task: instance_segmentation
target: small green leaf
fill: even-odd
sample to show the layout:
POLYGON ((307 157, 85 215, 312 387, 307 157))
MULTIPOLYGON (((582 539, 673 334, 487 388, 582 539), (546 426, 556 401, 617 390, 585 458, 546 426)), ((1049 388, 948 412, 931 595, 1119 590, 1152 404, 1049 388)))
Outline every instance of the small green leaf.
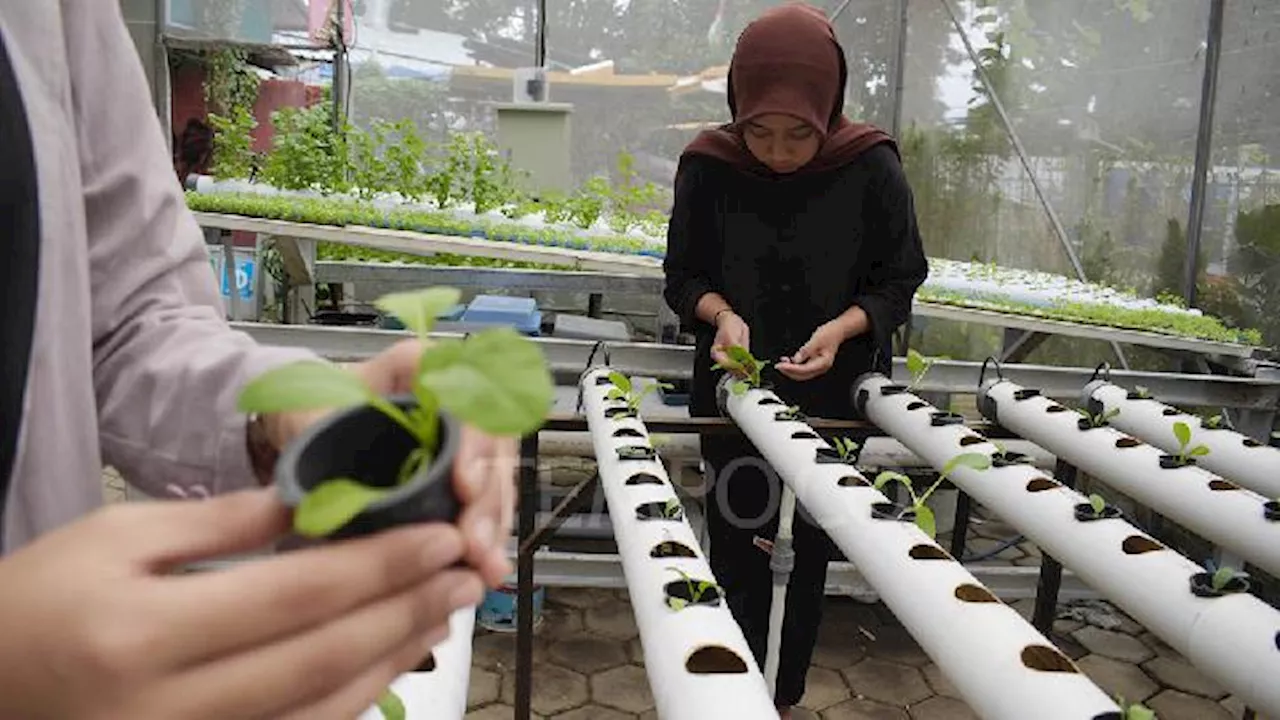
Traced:
POLYGON ((732 394, 736 396, 744 396, 749 389, 749 385, 747 383, 740 380, 734 380, 729 384, 729 388, 732 394))
POLYGON ((1091 494, 1088 499, 1095 516, 1102 515, 1107 506, 1106 499, 1097 494, 1091 494))
POLYGON ((410 330, 422 338, 430 333, 436 321, 444 312, 457 304, 461 298, 461 292, 454 288, 434 287, 422 290, 394 293, 382 296, 375 303, 377 308, 398 318, 410 330))
POLYGON ((936 537, 936 523, 935 516, 931 508, 926 505, 920 504, 914 507, 916 515, 915 520, 916 525, 926 534, 932 539, 936 537))
POLYGON ((615 387, 610 389, 606 394, 606 398, 612 400, 626 399, 626 393, 620 389, 615 387))
POLYGON ((293 520, 294 530, 303 537, 314 538, 327 536, 344 526, 371 504, 386 494, 388 489, 370 487, 349 479, 342 478, 323 482, 305 495, 294 514, 293 520))
POLYGON ((1173 430, 1175 437, 1178 441, 1181 447, 1185 447, 1191 442, 1191 429, 1187 423, 1179 421, 1174 423, 1173 430))
POLYGON ((377 707, 385 720, 406 720, 407 715, 407 711, 401 699, 394 691, 388 688, 381 697, 377 700, 377 707))
POLYGON ((629 378, 625 375, 616 371, 612 371, 608 373, 608 378, 615 388, 625 394, 631 392, 632 388, 632 384, 629 378))
POLYGON ((909 478, 899 473, 891 471, 882 471, 876 477, 873 483, 874 488, 878 490, 882 490, 891 482, 899 482, 910 489, 911 483, 909 478))
POLYGON ((1233 568, 1224 566, 1215 570, 1212 575, 1211 583, 1213 588, 1217 590, 1221 590, 1225 588, 1228 583, 1235 577, 1235 572, 1233 568))
POLYGON ((1156 716, 1155 712, 1144 706, 1139 704, 1135 704, 1126 708, 1124 712, 1124 720, 1156 720, 1156 716))
POLYGON ((951 472, 960 467, 965 467, 976 470, 985 470, 991 468, 991 458, 987 455, 976 453, 964 453, 954 457, 943 467, 942 476, 949 476, 951 472))
POLYGON ((909 373, 913 378, 920 376, 925 370, 927 366, 925 358, 917 351, 913 349, 908 350, 906 362, 906 366, 909 373))
POLYGON ((752 370, 757 363, 755 359, 747 349, 741 346, 734 345, 725 348, 725 354, 729 359, 748 372, 752 370))
POLYGON ((669 596, 666 599, 667 605, 673 610, 678 611, 687 607, 687 601, 682 598, 669 596))
POLYGON ((371 393, 362 380, 353 373, 333 364, 324 361, 306 360, 277 367, 258 376, 248 383, 240 394, 237 406, 242 413, 268 413, 301 411, 348 407, 367 403, 371 393))
POLYGON ((419 383, 439 399, 440 406, 462 421, 490 434, 516 436, 532 432, 543 424, 554 400, 554 384, 543 354, 536 345, 508 327, 483 331, 462 341, 449 344, 442 343, 427 349, 419 383), (425 358, 432 355, 441 350, 440 360, 427 362, 425 358))
POLYGON ((1210 449, 1202 444, 1191 448, 1188 452, 1188 457, 1196 457, 1205 456, 1210 454, 1210 449))
POLYGON ((1121 411, 1120 407, 1116 407, 1104 413, 1102 417, 1102 421, 1105 422, 1119 415, 1121 411))

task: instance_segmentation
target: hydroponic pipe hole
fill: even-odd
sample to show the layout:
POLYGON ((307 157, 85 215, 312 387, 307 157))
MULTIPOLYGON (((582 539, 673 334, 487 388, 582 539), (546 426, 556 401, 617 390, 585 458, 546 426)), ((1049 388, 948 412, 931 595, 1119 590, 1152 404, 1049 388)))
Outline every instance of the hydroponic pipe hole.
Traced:
POLYGON ((635 410, 629 407, 611 407, 604 410, 604 414, 607 419, 617 420, 635 418, 639 415, 635 410))
POLYGON ((840 452, 833 448, 824 446, 815 448, 814 462, 821 465, 836 465, 843 464, 852 466, 856 461, 856 453, 851 456, 842 456, 840 452))
POLYGON ((430 652, 421 662, 417 668, 415 668, 415 672, 433 672, 438 665, 434 656, 434 652, 430 652))
POLYGON ((1264 444, 1252 438, 1243 438, 1243 445, 1248 448, 1253 448, 1262 447, 1264 444))
POLYGON ((986 442, 985 438, 975 435, 968 435, 960 439, 959 444, 961 447, 965 447, 986 442))
POLYGON ((1265 519, 1272 522, 1280 522, 1280 501, 1267 501, 1263 507, 1265 519))
POLYGON ((1159 459, 1159 464, 1161 468, 1166 470, 1184 468, 1182 467, 1194 466, 1197 464, 1195 458, 1170 455, 1162 455, 1159 459))
POLYGON ((1056 649, 1041 645, 1029 645, 1022 650, 1021 657, 1022 664, 1029 669, 1047 672, 1078 673, 1078 669, 1069 659, 1056 649))
POLYGON ((686 670, 693 674, 739 674, 748 672, 745 661, 733 651, 721 646, 712 645, 700 647, 692 653, 686 661, 686 670))
POLYGON ((612 383, 611 379, 608 376, 602 375, 596 377, 595 382, 595 386, 601 386, 608 385, 612 383))
POLYGON ((913 401, 905 408, 909 411, 913 411, 927 407, 927 403, 919 401, 913 401))
POLYGON ((1060 484, 1055 481, 1048 478, 1038 477, 1029 481, 1026 487, 1026 490, 1033 493, 1047 491, 1060 487, 1060 484))
POLYGON ((907 389, 906 385, 894 384, 881 386, 880 390, 881 396, 890 396, 905 393, 907 389))
POLYGON ((1122 542, 1122 549, 1125 554, 1130 555, 1136 555, 1163 550, 1164 546, 1157 542, 1149 538, 1138 535, 1131 535, 1122 542))
POLYGON ((980 586, 972 584, 962 584, 955 589, 954 594, 956 598, 964 602, 973 603, 999 603, 1000 601, 988 590, 980 586))
POLYGON ((632 475, 625 480, 625 485, 629 486, 650 485, 663 485, 662 479, 651 473, 640 472, 632 475))
POLYGON ((1068 408, 1062 405, 1058 404, 1054 404, 1046 407, 1045 412, 1052 414, 1062 413, 1068 411, 1068 408))
POLYGON ((802 412, 796 409, 790 408, 778 411, 774 415, 775 422, 802 422, 805 418, 802 412))
POLYGON ((762 406, 779 405, 783 404, 779 399, 772 397, 764 397, 759 400, 758 404, 762 406))
POLYGON ((838 481, 838 485, 841 487, 863 487, 868 486, 871 484, 860 476, 853 475, 842 476, 838 481))
POLYGON ((817 440, 821 438, 814 432, 805 430, 807 431, 796 431, 791 435, 791 439, 798 440, 817 440))
POLYGON ((1162 411, 1162 415, 1168 417, 1175 416, 1181 414, 1181 411, 1175 408, 1169 407, 1171 408, 1166 408, 1162 411))
POLYGON ((1209 488, 1213 491, 1226 491, 1241 490, 1240 486, 1225 480, 1219 479, 1209 481, 1209 488))
POLYGON ((675 541, 664 541, 654 546, 650 553, 651 558, 670 558, 674 557, 687 558, 696 558, 695 552, 690 548, 682 543, 675 541))
POLYGON ((619 460, 624 460, 641 461, 652 460, 656 458, 656 451, 652 447, 640 445, 631 445, 616 448, 616 453, 619 460))
POLYGON ((1023 401, 1040 395, 1040 389, 1024 388, 1014 392, 1014 399, 1017 401, 1023 401))
POLYGON ((1274 643, 1278 651, 1279 649, 1280 651, 1280 632, 1277 632, 1275 637, 1274 639, 1274 643))
POLYGON ((916 514, 914 510, 910 508, 901 508, 889 502, 873 503, 871 509, 871 514, 874 519, 907 522, 914 522, 916 514))
POLYGON ((1005 451, 992 454, 991 460, 992 466, 998 468, 1019 465, 1029 465, 1033 464, 1033 460, 1030 456, 1020 453, 1005 451))
POLYGON ((617 438, 628 437, 635 438, 639 438, 643 437, 643 434, 637 430, 632 428, 619 428, 612 433, 612 437, 617 438))
POLYGON ((1122 437, 1115 441, 1115 447, 1119 449, 1133 448, 1141 445, 1140 441, 1130 437, 1122 437))
POLYGON ((678 521, 684 518, 683 507, 677 503, 671 505, 663 502, 651 502, 636 506, 636 520, 667 520, 678 521))
POLYGON ((964 423, 964 417, 959 414, 951 412, 935 412, 930 415, 931 422, 931 426, 938 427, 956 425, 960 425, 964 423))
POLYGON ((912 547, 909 552, 909 556, 913 559, 920 560, 944 560, 948 561, 953 560, 952 556, 944 550, 936 546, 923 544, 919 544, 912 547))
POLYGON ((663 587, 668 600, 678 600, 683 607, 700 606, 716 606, 720 605, 721 595, 719 588, 713 583, 696 579, 682 579, 669 582, 663 587))

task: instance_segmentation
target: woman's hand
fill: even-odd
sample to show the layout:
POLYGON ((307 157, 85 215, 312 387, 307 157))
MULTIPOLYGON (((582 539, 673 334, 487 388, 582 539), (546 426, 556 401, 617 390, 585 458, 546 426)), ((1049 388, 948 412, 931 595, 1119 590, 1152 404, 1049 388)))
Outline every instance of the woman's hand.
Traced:
POLYGON ((235 564, 225 569, 186 574, 169 574, 186 563, 254 551, 287 534, 290 514, 267 489, 201 500, 119 504, 102 509, 0 560, 0 716, 37 720, 71 718, 181 718, 188 720, 235 718, 351 719, 370 706, 395 677, 417 666, 433 647, 446 639, 450 614, 480 602, 483 583, 473 570, 454 568, 466 549, 462 534, 450 524, 418 525, 235 564))
POLYGON ((749 328, 743 319, 732 311, 726 311, 719 315, 716 322, 717 331, 711 349, 711 359, 716 363, 735 374, 740 374, 735 370, 736 365, 725 353, 726 349, 732 346, 739 346, 746 349, 750 349, 750 333, 749 328))
POLYGON ((784 376, 796 381, 807 381, 821 376, 831 369, 840 347, 850 336, 848 326, 839 319, 825 323, 818 327, 806 343, 790 357, 784 357, 775 365, 775 369, 784 376))
MULTIPOLYGON (((479 570, 489 586, 497 587, 511 571, 506 547, 511 531, 515 499, 514 480, 518 462, 518 441, 512 438, 495 438, 467 426, 463 431, 453 477, 456 493, 463 507, 457 524, 469 540, 465 560, 479 570)), ((371 359, 351 366, 375 393, 386 395, 412 392, 423 347, 418 339, 409 339, 397 343, 371 359)), ((291 413, 264 417, 268 437, 277 448, 282 448, 308 426, 326 414, 322 413, 291 413)))

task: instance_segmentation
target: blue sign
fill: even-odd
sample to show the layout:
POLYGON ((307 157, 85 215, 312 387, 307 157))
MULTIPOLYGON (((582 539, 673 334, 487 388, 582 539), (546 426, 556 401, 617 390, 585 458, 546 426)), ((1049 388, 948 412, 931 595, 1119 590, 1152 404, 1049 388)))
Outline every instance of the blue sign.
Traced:
MULTIPOLYGON (((256 283, 256 261, 251 255, 246 256, 237 253, 235 259, 235 272, 236 288, 240 299, 247 301, 253 299, 256 283)), ((231 298, 231 293, 229 279, 224 269, 224 260, 221 254, 215 254, 211 259, 214 271, 219 280, 221 293, 224 298, 231 298)))

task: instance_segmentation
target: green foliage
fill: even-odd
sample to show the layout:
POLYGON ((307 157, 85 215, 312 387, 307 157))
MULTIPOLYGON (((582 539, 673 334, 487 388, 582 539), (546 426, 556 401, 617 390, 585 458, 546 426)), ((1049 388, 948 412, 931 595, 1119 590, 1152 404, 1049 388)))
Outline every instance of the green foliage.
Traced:
POLYGON ((388 688, 377 701, 377 706, 382 715, 385 720, 405 720, 407 715, 407 711, 401 699, 394 691, 388 688))
POLYGON ((1233 581, 1238 582, 1238 587, 1233 590, 1237 592, 1247 592, 1250 586, 1248 574, 1226 565, 1220 567, 1212 560, 1208 560, 1205 565, 1206 570, 1210 576, 1210 584, 1213 590, 1220 592, 1228 592, 1232 591, 1229 587, 1233 581))
POLYGON ((914 349, 909 349, 907 354, 906 365, 908 372, 912 379, 908 387, 909 391, 914 392, 919 386, 923 379, 931 368, 935 360, 932 358, 927 358, 914 349))
POLYGON ((841 461, 846 462, 853 462, 858 456, 858 451, 861 445, 849 437, 839 437, 834 439, 833 443, 841 461))
POLYGON ((665 568, 679 574, 685 583, 690 596, 689 600, 677 597, 667 596, 666 603, 672 610, 679 611, 692 604, 697 604, 707 592, 714 590, 720 591, 720 586, 712 581, 694 578, 679 568, 670 566, 665 568))
POLYGON ((212 114, 207 117, 214 131, 212 165, 210 171, 215 177, 229 179, 252 179, 257 167, 258 158, 253 149, 252 131, 257 127, 256 119, 250 110, 240 106, 232 107, 228 117, 212 114))
MULTIPOLYGON (((255 378, 242 390, 237 407, 244 413, 273 413, 334 409, 369 404, 396 422, 418 441, 419 447, 405 458, 398 477, 402 483, 411 478, 419 467, 431 461, 437 451, 440 409, 448 412, 461 421, 493 435, 519 436, 536 430, 544 420, 553 400, 553 383, 544 357, 534 344, 506 327, 482 331, 460 340, 425 342, 412 390, 418 406, 406 412, 375 393, 353 372, 325 362, 303 361, 275 368, 255 378)), ((367 487, 344 477, 324 481, 308 493, 294 515, 294 530, 307 537, 322 537, 336 531, 391 489, 367 487)), ((433 288, 420 291, 388 295, 378 301, 379 308, 398 317, 411 330, 425 341, 439 315, 459 300, 457 289, 433 288)))
POLYGON ((882 489, 892 482, 898 482, 906 489, 911 498, 911 506, 899 513, 899 518, 904 517, 907 512, 914 512, 916 525, 931 538, 936 537, 936 519, 932 509, 926 504, 932 494, 960 467, 981 471, 991 468, 991 456, 975 453, 964 453, 954 457, 945 464, 937 479, 924 493, 916 494, 910 478, 897 472, 885 471, 877 475, 873 484, 876 489, 882 489))
POLYGON ((1173 433, 1179 444, 1179 450, 1176 457, 1185 464, 1192 459, 1210 454, 1210 449, 1202 443, 1190 448, 1192 430, 1186 422, 1179 421, 1173 424, 1173 433))
POLYGON ((328 106, 318 104, 307 108, 287 107, 272 113, 272 122, 275 132, 273 148, 267 157, 262 170, 262 180, 278 188, 293 190, 315 190, 325 194, 344 192, 351 187, 348 179, 349 155, 348 134, 334 130, 328 106))
POLYGON ((1094 414, 1085 409, 1077 408, 1077 412, 1087 419, 1091 428, 1099 428, 1107 426, 1110 420, 1120 414, 1120 408, 1117 407, 1110 410, 1106 410, 1100 413, 1094 414))
POLYGON ((655 381, 638 388, 627 376, 613 370, 607 376, 613 385, 606 395, 607 399, 620 400, 626 403, 627 407, 634 411, 638 411, 645 397, 651 393, 660 389, 667 390, 675 389, 672 384, 655 381))
POLYGON ((1098 494, 1092 494, 1088 496, 1089 503, 1095 518, 1096 517, 1101 517, 1107 509, 1107 502, 1104 497, 1098 494))
POLYGON ((1121 696, 1117 701, 1122 710, 1122 720, 1157 720, 1155 712, 1140 703, 1127 704, 1121 696))
MULTIPOLYGON (((252 111, 257 99, 260 81, 258 77, 249 67, 247 52, 238 49, 223 47, 207 51, 203 57, 206 74, 204 87, 205 101, 210 112, 226 116, 238 110, 252 111)), ((207 0, 204 5, 213 6, 218 0, 207 0)))
POLYGON ((741 346, 734 345, 724 349, 724 353, 727 357, 727 364, 714 364, 712 370, 726 370, 736 378, 729 384, 730 391, 736 395, 741 395, 751 389, 760 387, 762 380, 762 372, 770 364, 755 358, 748 349, 741 346))

